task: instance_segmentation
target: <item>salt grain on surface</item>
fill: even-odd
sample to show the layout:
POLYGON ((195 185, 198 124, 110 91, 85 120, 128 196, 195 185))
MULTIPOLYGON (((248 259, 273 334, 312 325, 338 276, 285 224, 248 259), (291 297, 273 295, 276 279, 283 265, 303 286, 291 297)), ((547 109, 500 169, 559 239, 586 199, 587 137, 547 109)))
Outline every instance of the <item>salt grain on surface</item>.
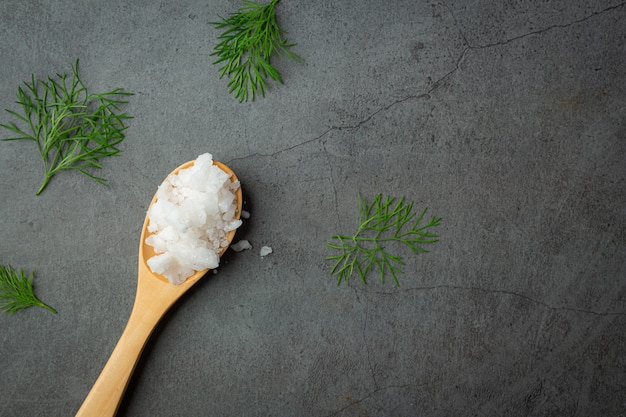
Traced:
POLYGON ((231 181, 230 176, 213 163, 212 154, 206 153, 197 158, 192 166, 167 177, 157 190, 157 199, 148 212, 149 223, 148 230, 151 234, 146 239, 146 243, 154 248, 156 255, 147 260, 148 265, 153 272, 163 275, 175 285, 183 282, 196 271, 216 268, 219 264, 219 254, 229 243, 227 237, 229 232, 236 229, 242 224, 241 220, 235 218, 237 207, 236 191, 240 186, 238 181, 231 181))
POLYGON ((252 248, 252 246, 248 240, 241 240, 229 246, 236 252, 240 252, 244 250, 247 250, 252 248))
POLYGON ((260 256, 263 257, 264 257, 272 253, 273 251, 271 247, 267 246, 263 246, 260 251, 260 256))

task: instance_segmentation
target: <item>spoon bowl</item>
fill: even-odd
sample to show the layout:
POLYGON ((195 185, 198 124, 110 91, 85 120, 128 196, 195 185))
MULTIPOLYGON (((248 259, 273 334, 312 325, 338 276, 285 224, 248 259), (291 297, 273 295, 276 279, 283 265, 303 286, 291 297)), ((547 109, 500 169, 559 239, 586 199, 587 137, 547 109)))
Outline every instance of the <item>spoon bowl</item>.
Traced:
MULTIPOLYGON (((170 283, 164 276, 151 272, 146 260, 155 255, 153 248, 144 242, 150 234, 148 229, 149 219, 146 215, 141 233, 138 264, 138 282, 135 300, 128 322, 115 348, 78 412, 76 417, 107 416, 114 416, 118 409, 135 367, 148 340, 159 321, 176 301, 207 273, 208 269, 197 271, 182 283, 177 285, 170 283)), ((236 190, 237 209, 234 218, 240 218, 243 201, 241 187, 236 190)), ((229 175, 232 181, 238 180, 235 174, 229 167, 217 161, 212 162, 229 175)), ((176 168, 170 175, 176 174, 181 170, 192 166, 195 161, 190 161, 176 168)), ((235 234, 235 230, 229 232, 227 239, 230 245, 235 234)), ((157 198, 156 193, 149 206, 153 205, 157 198)), ((226 251, 227 246, 220 251, 219 257, 226 251)))

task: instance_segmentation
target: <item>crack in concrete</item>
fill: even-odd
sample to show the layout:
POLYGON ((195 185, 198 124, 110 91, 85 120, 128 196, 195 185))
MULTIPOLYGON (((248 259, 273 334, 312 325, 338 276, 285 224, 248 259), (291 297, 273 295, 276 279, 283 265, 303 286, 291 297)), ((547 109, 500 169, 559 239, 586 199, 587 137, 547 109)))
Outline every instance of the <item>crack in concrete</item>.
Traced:
POLYGON ((362 333, 363 342, 366 350, 367 361, 372 380, 373 380, 374 386, 377 390, 380 387, 376 378, 376 373, 372 364, 369 345, 366 338, 369 319, 369 299, 367 299, 364 323, 362 333))
POLYGON ((332 162, 331 164, 330 159, 326 146, 326 142, 323 140, 321 140, 321 145, 326 161, 329 171, 330 178, 331 184, 333 190, 334 198, 335 214, 337 221, 337 225, 341 224, 340 223, 339 202, 337 188, 334 175, 332 162))
MULTIPOLYGON (((414 287, 401 289, 402 292, 415 291, 432 291, 441 289, 456 290, 481 292, 491 294, 509 295, 510 296, 526 300, 535 304, 538 304, 548 309, 556 311, 567 311, 575 313, 594 315, 602 317, 611 316, 626 317, 626 312, 614 311, 605 311, 605 312, 572 307, 562 306, 555 306, 548 303, 514 291, 506 290, 491 289, 474 286, 440 285, 434 286, 414 287)), ((373 293, 381 295, 394 295, 398 293, 377 291, 373 293)))
POLYGON ((257 152, 244 156, 230 159, 228 163, 235 161, 248 159, 255 157, 273 157, 279 154, 287 152, 306 145, 312 143, 320 141, 322 138, 335 129, 334 127, 329 127, 326 131, 319 135, 315 137, 296 144, 289 147, 283 148, 271 153, 263 153, 257 152))
POLYGON ((458 28, 458 31, 461 36, 463 40, 465 45, 469 46, 471 44, 470 43, 467 39, 464 32, 460 29, 460 24, 459 24, 453 11, 446 1, 441 2, 448 11, 448 12, 452 18, 455 27, 458 28))
MULTIPOLYGON (((542 29, 536 30, 501 41, 479 45, 471 45, 463 31, 459 29, 459 33, 463 40, 466 46, 460 53, 452 69, 436 80, 432 83, 432 87, 426 92, 419 94, 414 94, 392 101, 391 103, 380 108, 354 124, 348 125, 331 126, 319 135, 299 143, 276 151, 271 153, 261 153, 257 152, 241 157, 231 159, 231 161, 243 160, 253 157, 272 157, 282 153, 291 151, 298 148, 321 140, 332 131, 353 130, 358 129, 378 115, 404 102, 411 100, 427 99, 450 77, 459 70, 461 63, 470 51, 475 50, 480 50, 495 47, 503 46, 528 37, 543 34, 556 29, 562 29, 570 27, 577 24, 583 23, 593 18, 620 8, 626 6, 626 1, 617 5, 611 6, 599 11, 593 12, 588 15, 568 23, 551 25, 542 29)), ((441 2, 448 10, 457 28, 459 24, 451 8, 445 2, 441 2)), ((323 149, 327 154, 327 149, 323 149)))
POLYGON ((469 49, 482 49, 506 45, 510 43, 524 38, 541 34, 557 29, 567 28, 574 25, 582 23, 588 20, 603 14, 614 10, 626 6, 626 2, 619 3, 620 4, 608 7, 604 9, 590 14, 581 18, 568 23, 551 25, 542 29, 536 30, 501 41, 480 45, 472 45, 467 41, 462 32, 460 32, 466 41, 469 49))

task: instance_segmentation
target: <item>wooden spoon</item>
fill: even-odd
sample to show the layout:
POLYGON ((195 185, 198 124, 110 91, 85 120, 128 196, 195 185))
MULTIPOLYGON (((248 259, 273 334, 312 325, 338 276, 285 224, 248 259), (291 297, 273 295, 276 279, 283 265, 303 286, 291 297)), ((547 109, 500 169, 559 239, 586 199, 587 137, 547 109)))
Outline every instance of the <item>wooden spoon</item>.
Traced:
MULTIPOLYGON (((145 240, 149 233, 147 229, 149 221, 147 215, 142 230, 139 249, 138 282, 136 296, 128 323, 109 359, 88 395, 84 401, 76 416, 85 416, 89 417, 98 416, 115 416, 136 365, 149 338, 159 321, 174 303, 201 278, 205 275, 208 270, 197 271, 184 282, 178 285, 172 284, 164 277, 151 271, 146 262, 149 258, 155 254, 151 246, 146 245, 145 240)), ((242 192, 240 187, 236 190, 237 208, 235 218, 239 219, 242 208, 242 192)), ((231 181, 238 181, 235 174, 228 166, 213 160, 214 165, 231 175, 231 181)), ((171 173, 174 174, 193 165, 193 160, 182 165, 171 173)), ((228 233, 228 242, 231 243, 235 234, 235 230, 228 233)), ((155 195, 150 205, 157 201, 155 195)), ((221 256, 227 248, 226 246, 219 254, 221 256)))

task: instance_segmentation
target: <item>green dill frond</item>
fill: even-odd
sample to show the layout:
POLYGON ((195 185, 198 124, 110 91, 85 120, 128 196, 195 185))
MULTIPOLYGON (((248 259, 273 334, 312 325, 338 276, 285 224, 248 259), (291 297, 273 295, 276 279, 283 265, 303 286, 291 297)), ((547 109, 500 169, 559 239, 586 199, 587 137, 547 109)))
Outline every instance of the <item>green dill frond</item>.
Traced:
POLYGON ((272 79, 282 84, 283 80, 279 73, 270 61, 273 56, 285 56, 294 61, 301 61, 300 57, 289 49, 297 44, 290 43, 283 35, 284 31, 277 24, 275 13, 275 7, 279 0, 273 0, 269 3, 265 4, 244 0, 244 5, 236 12, 218 22, 209 22, 219 29, 224 29, 218 38, 220 42, 215 46, 211 56, 218 56, 213 64, 222 64, 218 71, 221 78, 226 76, 230 79, 228 83, 229 93, 233 93, 240 102, 252 100, 259 94, 264 97, 268 87, 267 78, 272 79))
POLYGON ((44 307, 56 315, 56 310, 38 299, 34 293, 33 284, 34 274, 32 271, 28 277, 22 268, 18 271, 9 266, 0 266, 0 309, 10 314, 23 309, 34 306, 44 307))
POLYGON ((104 157, 117 155, 120 151, 118 146, 125 137, 125 121, 132 117, 119 111, 121 105, 128 103, 122 98, 133 95, 119 88, 102 94, 93 94, 89 92, 78 75, 78 59, 71 77, 65 74, 49 77, 45 80, 36 80, 33 74, 30 82, 24 82, 24 87, 19 87, 17 97, 22 113, 10 110, 5 110, 25 126, 19 127, 14 121, 0 126, 16 135, 2 140, 8 141, 23 140, 35 142, 44 166, 44 180, 36 195, 40 194, 54 175, 62 170, 75 170, 100 183, 105 184, 106 180, 93 174, 90 170, 103 168, 99 160, 104 157))
POLYGON ((440 224, 441 219, 433 216, 427 224, 421 225, 427 209, 423 209, 418 215, 413 210, 413 203, 406 203, 404 197, 398 200, 389 197, 383 198, 382 194, 378 194, 369 205, 359 194, 359 226, 355 234, 351 236, 343 235, 332 236, 334 243, 327 243, 327 246, 338 251, 338 254, 329 256, 325 259, 334 261, 331 271, 331 275, 336 275, 338 286, 343 281, 347 281, 353 274, 357 274, 366 285, 366 275, 373 270, 380 270, 382 284, 390 275, 397 287, 399 283, 397 276, 404 271, 400 268, 405 264, 402 257, 388 252, 385 245, 392 242, 398 242, 407 247, 414 255, 428 251, 420 245, 438 241, 438 235, 428 230, 440 224))

